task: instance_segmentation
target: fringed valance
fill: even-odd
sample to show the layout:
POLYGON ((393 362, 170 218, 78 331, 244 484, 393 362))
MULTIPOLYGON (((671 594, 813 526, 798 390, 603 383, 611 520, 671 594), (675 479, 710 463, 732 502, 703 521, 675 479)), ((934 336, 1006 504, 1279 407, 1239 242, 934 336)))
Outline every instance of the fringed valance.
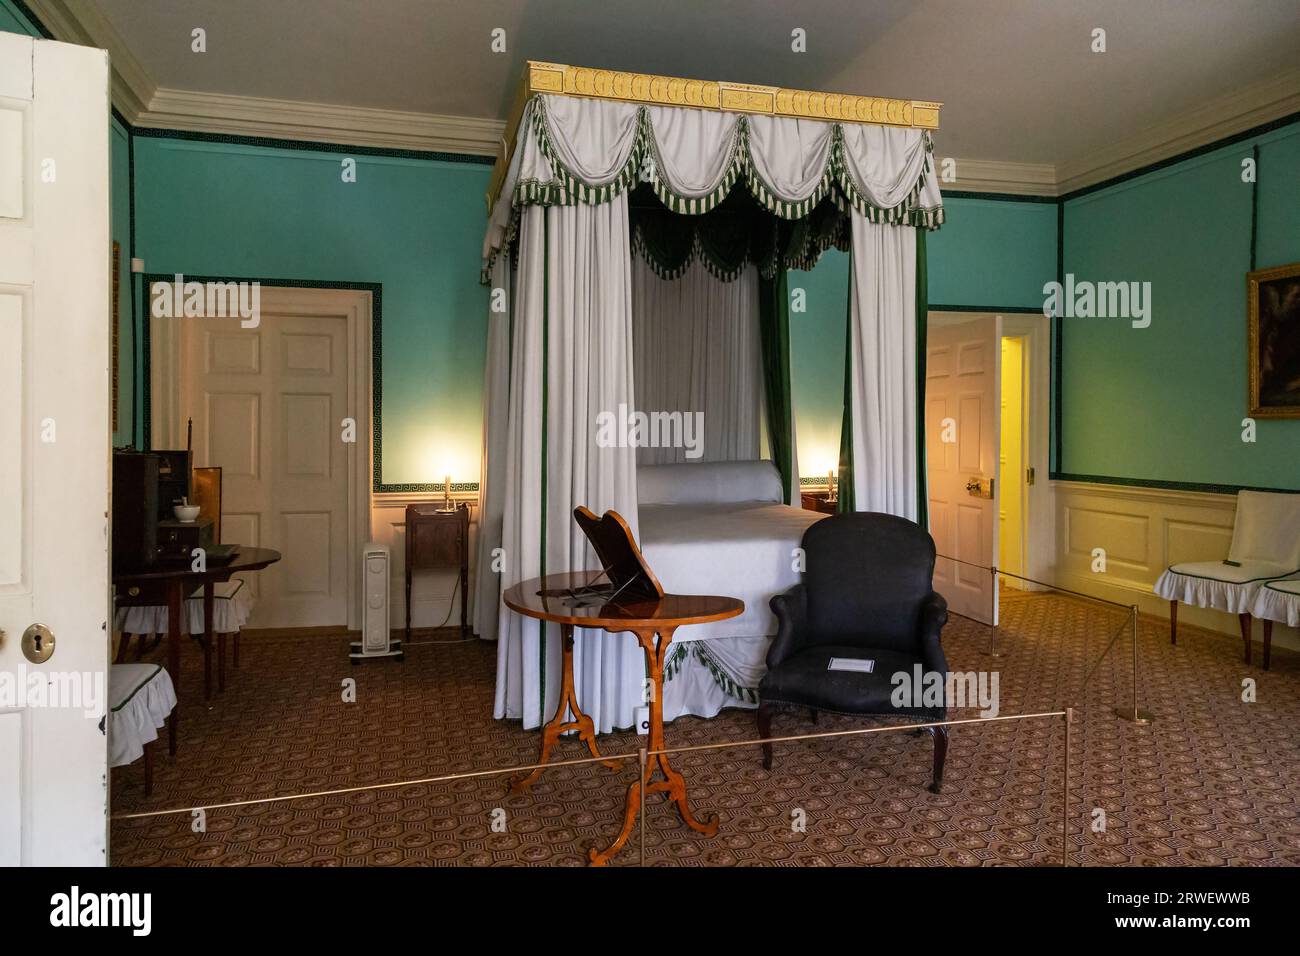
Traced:
POLYGON ((777 217, 756 202, 748 193, 735 192, 706 214, 687 217, 670 211, 649 195, 649 187, 643 184, 633 192, 630 212, 633 252, 643 257, 657 275, 665 279, 680 279, 697 260, 714 277, 728 283, 741 275, 748 264, 754 264, 763 278, 772 279, 781 270, 810 269, 828 248, 850 249, 849 215, 826 197, 808 215, 794 221, 777 217))
MULTIPOLYGON (((928 130, 638 104, 556 95, 536 95, 527 102, 499 201, 492 215, 484 250, 484 282, 494 257, 513 240, 519 208, 528 205, 602 204, 643 182, 670 214, 700 216, 714 211, 743 179, 746 193, 771 217, 800 224, 823 209, 820 227, 788 231, 783 238, 776 227, 765 228, 738 260, 738 240, 711 245, 726 229, 679 229, 672 256, 649 254, 646 258, 665 274, 678 274, 696 257, 722 278, 752 260, 770 276, 779 266, 808 268, 827 247, 848 245, 843 216, 852 208, 874 223, 937 229, 944 216, 928 130), (755 241, 767 247, 756 254, 755 241)), ((666 245, 643 235, 637 241, 643 252, 666 245)))

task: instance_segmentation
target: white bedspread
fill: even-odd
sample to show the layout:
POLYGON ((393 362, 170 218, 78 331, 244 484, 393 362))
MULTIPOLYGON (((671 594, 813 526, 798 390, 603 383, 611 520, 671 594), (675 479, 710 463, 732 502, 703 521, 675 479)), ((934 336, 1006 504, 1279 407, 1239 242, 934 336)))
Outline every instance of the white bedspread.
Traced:
POLYGON ((741 598, 745 603, 745 612, 737 618, 680 629, 674 640, 691 641, 724 636, 771 636, 777 628, 767 600, 799 582, 792 551, 799 546, 804 531, 824 514, 771 502, 741 502, 698 505, 642 504, 639 509, 640 545, 649 565, 667 592, 689 594, 714 594, 741 598))
POLYGON ((794 553, 807 527, 825 515, 782 504, 762 501, 698 504, 640 504, 640 548, 666 591, 689 594, 712 594, 738 597, 746 603, 743 615, 725 621, 681 628, 674 636, 675 648, 670 650, 664 705, 667 720, 686 714, 709 717, 728 706, 754 706, 753 690, 764 671, 767 646, 777 627, 768 599, 799 582, 794 553))

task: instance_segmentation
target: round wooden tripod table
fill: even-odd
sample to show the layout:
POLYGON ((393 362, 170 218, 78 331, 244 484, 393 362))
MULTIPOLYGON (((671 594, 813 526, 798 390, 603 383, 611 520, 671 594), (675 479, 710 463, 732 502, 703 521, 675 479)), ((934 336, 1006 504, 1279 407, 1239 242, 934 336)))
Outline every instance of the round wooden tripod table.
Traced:
MULTIPOLYGON (((648 751, 661 751, 664 747, 662 699, 664 660, 676 628, 728 619, 742 614, 745 606, 740 599, 720 596, 666 594, 660 599, 646 600, 619 595, 607 604, 599 593, 576 597, 567 592, 586 587, 601 577, 601 572, 569 572, 528 580, 509 588, 502 597, 506 606, 520 614, 560 625, 563 644, 562 688, 556 713, 543 728, 540 763, 546 763, 552 746, 564 732, 576 731, 594 756, 599 758, 593 721, 580 710, 574 688, 572 655, 574 627, 601 629, 613 633, 628 632, 634 634, 644 651, 652 686, 648 751)), ((646 793, 666 792, 686 825, 711 837, 719 826, 716 814, 701 822, 689 810, 684 778, 669 765, 667 754, 655 753, 648 758, 642 771, 646 793)), ((628 840, 640 808, 642 779, 628 786, 622 829, 612 844, 603 850, 589 849, 589 860, 592 865, 604 865, 628 840)), ((542 767, 512 784, 511 793, 523 792, 540 777, 542 767)), ((618 761, 606 761, 606 766, 617 768, 618 761)))

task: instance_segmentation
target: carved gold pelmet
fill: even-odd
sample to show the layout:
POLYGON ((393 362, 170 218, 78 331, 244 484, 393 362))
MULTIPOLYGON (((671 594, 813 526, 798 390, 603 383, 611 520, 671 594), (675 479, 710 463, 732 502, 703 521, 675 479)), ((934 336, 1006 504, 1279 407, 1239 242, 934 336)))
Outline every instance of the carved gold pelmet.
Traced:
POLYGON ((523 107, 529 97, 541 92, 659 105, 753 113, 833 121, 938 129, 941 103, 857 95, 796 90, 767 86, 678 78, 540 62, 527 61, 518 95, 508 120, 487 197, 490 210, 498 196, 514 144, 523 107))

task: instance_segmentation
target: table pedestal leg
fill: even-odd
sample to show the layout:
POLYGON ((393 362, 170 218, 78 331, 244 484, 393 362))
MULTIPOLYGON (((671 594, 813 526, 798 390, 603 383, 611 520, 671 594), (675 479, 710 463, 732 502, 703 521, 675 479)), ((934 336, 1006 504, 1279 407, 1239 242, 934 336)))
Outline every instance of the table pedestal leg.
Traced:
POLYGON ((205 699, 211 699, 212 686, 213 619, 213 612, 215 585, 213 581, 206 580, 203 587, 203 604, 204 630, 202 641, 204 656, 204 673, 205 699))
MULTIPOLYGON (((554 716, 542 729, 542 740, 539 764, 547 763, 552 748, 564 733, 577 731, 581 740, 586 743, 592 757, 600 757, 596 742, 596 734, 593 720, 579 709, 574 685, 573 670, 573 625, 560 624, 563 644, 562 681, 559 704, 554 716), (565 720, 568 712, 572 713, 572 720, 565 720)), ((512 782, 508 793, 515 795, 525 792, 539 779, 544 768, 538 767, 529 774, 512 782)), ((610 769, 617 769, 621 764, 621 760, 604 760, 603 765, 610 769)))
MULTIPOLYGON (((684 778, 670 766, 667 754, 651 753, 643 770, 645 794, 666 793, 675 806, 683 822, 689 827, 708 836, 716 835, 719 820, 715 813, 702 821, 690 811, 684 778), (657 771, 662 779, 653 779, 657 771)), ((652 686, 648 751, 661 751, 664 747, 663 713, 662 706, 664 660, 675 628, 664 628, 657 636, 654 630, 634 632, 645 653, 652 686)), ((644 812, 641 806, 641 783, 639 779, 628 786, 622 827, 614 841, 602 851, 592 847, 587 855, 592 866, 603 866, 624 846, 631 834, 638 812, 644 812)))

